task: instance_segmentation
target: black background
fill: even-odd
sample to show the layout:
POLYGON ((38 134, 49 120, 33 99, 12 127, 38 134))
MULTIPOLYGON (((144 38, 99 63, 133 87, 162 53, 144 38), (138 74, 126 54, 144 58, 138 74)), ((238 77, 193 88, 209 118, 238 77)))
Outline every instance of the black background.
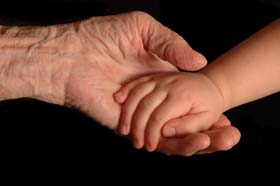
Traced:
MULTIPOLYGON (((159 153, 148 153, 142 150, 134 150, 128 141, 112 133, 78 111, 29 99, 25 99, 4 101, 0 103, 1 143, 2 164, 5 164, 4 171, 10 173, 26 173, 44 175, 48 173, 78 172, 87 168, 100 171, 104 167, 106 175, 113 168, 129 168, 132 172, 145 166, 149 170, 164 170, 169 173, 180 168, 191 170, 198 167, 207 168, 227 165, 230 170, 233 165, 243 169, 254 165, 267 164, 274 166, 279 162, 280 132, 280 122, 279 115, 280 95, 276 94, 266 98, 244 105, 227 112, 226 114, 231 120, 234 126, 238 127, 243 135, 239 144, 229 151, 190 157, 165 156, 159 153)), ((155 0, 151 1, 130 0, 116 1, 64 0, 46 1, 25 1, 20 4, 12 1, 2 4, 0 11, 0 23, 7 25, 44 25, 69 22, 97 15, 108 15, 133 10, 142 10, 148 12, 161 22, 177 32, 185 38, 193 48, 201 52, 210 62, 214 59, 267 24, 279 17, 280 5, 279 1, 200 1, 184 1, 180 0, 166 1, 155 0)))

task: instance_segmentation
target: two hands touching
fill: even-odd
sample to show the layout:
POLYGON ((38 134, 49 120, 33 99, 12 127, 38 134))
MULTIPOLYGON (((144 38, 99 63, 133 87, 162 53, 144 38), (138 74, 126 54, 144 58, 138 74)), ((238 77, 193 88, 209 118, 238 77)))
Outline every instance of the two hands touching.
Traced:
POLYGON ((229 149, 239 141, 240 137, 239 131, 231 125, 229 120, 223 114, 223 102, 216 87, 204 75, 195 73, 180 73, 176 67, 186 70, 198 70, 206 65, 205 57, 195 51, 177 34, 164 26, 145 13, 141 12, 132 12, 118 15, 102 17, 94 17, 80 22, 46 27, 11 27, 1 26, 0 47, 1 52, 0 57, 1 63, 0 67, 1 85, 0 100, 24 97, 30 97, 52 103, 73 107, 80 110, 112 130, 119 128, 121 134, 128 134, 130 130, 134 138, 134 145, 139 148, 145 144, 147 149, 151 151, 155 149, 165 154, 182 155, 188 155, 212 152, 229 149), (204 93, 211 90, 211 95, 204 93), (199 83, 199 87, 192 86, 199 83), (181 84, 186 84, 184 89, 181 84))
MULTIPOLYGON (((224 125, 222 113, 232 108, 264 97, 279 92, 280 68, 279 64, 280 58, 279 53, 280 47, 279 43, 280 35, 280 20, 277 19, 215 60, 215 61, 203 69, 195 73, 169 72, 160 73, 142 77, 131 82, 126 85, 113 95, 117 103, 122 103, 122 110, 120 120, 119 129, 120 133, 126 135, 131 132, 133 138, 134 146, 138 148, 145 146, 148 151, 152 151, 161 146, 160 137, 176 137, 180 139, 197 134, 202 131, 210 137, 210 143, 201 148, 200 144, 190 140, 190 143, 200 146, 200 150, 191 152, 202 153, 214 151, 219 148, 211 148, 214 144, 219 144, 219 140, 215 141, 216 134, 223 134, 225 140, 224 147, 229 147, 239 140, 240 136, 238 131, 224 125), (227 137, 230 133, 232 137, 230 142, 227 137), (227 134, 223 129, 232 130, 227 134), (263 78, 258 78, 261 72, 263 78)), ((216 138, 223 142, 222 138, 216 138)))
MULTIPOLYGON (((75 90, 70 89, 67 97, 73 100, 75 105, 82 105, 80 108, 105 126, 115 130, 124 126, 118 122, 122 120, 120 104, 116 104, 115 100, 112 99, 112 94, 125 84, 133 80, 146 75, 162 72, 174 72, 178 71, 173 65, 185 70, 197 70, 205 66, 207 62, 203 56, 195 51, 176 33, 163 26, 147 14, 140 12, 133 12, 131 13, 118 15, 107 17, 94 18, 89 20, 90 24, 86 23, 89 28, 90 36, 87 43, 94 54, 90 54, 95 61, 91 63, 94 67, 81 70, 83 73, 88 70, 93 70, 86 74, 92 74, 86 81, 79 93, 76 93, 77 89, 77 84, 84 81, 77 76, 73 76, 78 82, 72 84, 75 90), (91 84, 90 90, 87 95, 81 96, 89 88, 87 83, 91 84), (79 99, 79 104, 75 103, 79 99)), ((157 149, 164 153, 169 154, 190 155, 196 153, 203 153, 229 149, 239 141, 240 135, 236 128, 232 127, 226 117, 220 114, 206 125, 214 127, 205 127, 192 132, 184 130, 179 135, 175 135, 171 138, 162 138, 158 132, 155 136, 159 141, 159 145, 153 144, 149 151, 157 149)), ((122 106, 122 111, 133 112, 135 108, 122 106)), ((151 109, 150 105, 146 105, 147 111, 151 109)), ((141 147, 140 143, 135 147, 141 147)), ((121 134, 128 134, 126 132, 121 134)))
POLYGON ((160 137, 163 133, 163 137, 183 137, 189 134, 192 134, 208 130, 219 118, 224 111, 223 101, 223 97, 218 89, 212 81, 207 76, 202 73, 165 72, 165 73, 158 74, 142 77, 128 84, 115 94, 115 98, 119 103, 123 103, 119 127, 120 134, 127 135, 131 131, 134 141, 134 146, 137 148, 142 148, 144 143, 147 150, 152 151, 156 149, 160 137))

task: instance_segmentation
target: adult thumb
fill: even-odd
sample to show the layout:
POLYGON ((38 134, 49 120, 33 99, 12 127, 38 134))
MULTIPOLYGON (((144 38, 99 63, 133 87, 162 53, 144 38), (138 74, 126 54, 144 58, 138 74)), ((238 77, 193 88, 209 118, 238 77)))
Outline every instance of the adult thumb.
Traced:
POLYGON ((207 61, 203 55, 199 53, 192 49, 184 39, 180 35, 175 32, 164 26, 146 13, 140 13, 138 24, 141 31, 141 35, 145 49, 155 54, 160 57, 160 58, 169 62, 181 69, 190 71, 199 70, 207 64, 207 61))

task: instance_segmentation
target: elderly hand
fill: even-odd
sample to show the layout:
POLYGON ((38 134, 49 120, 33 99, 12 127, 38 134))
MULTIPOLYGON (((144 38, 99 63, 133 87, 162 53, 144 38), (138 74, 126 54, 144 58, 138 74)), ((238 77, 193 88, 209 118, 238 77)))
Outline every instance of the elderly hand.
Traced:
MULTIPOLYGON (((206 65, 206 60, 202 55, 194 51, 179 35, 162 25, 150 16, 142 12, 132 12, 124 14, 102 17, 95 17, 79 22, 63 25, 58 25, 46 27, 0 27, 1 32, 0 43, 0 60, 5 62, 0 65, 0 75, 2 79, 0 96, 1 100, 22 97, 31 97, 49 102, 73 107, 82 111, 103 125, 113 130, 117 128, 120 114, 121 106, 114 101, 113 94, 124 84, 134 79, 147 74, 165 71, 177 71, 177 67, 187 70, 197 70, 206 65)), ((161 138, 158 150, 167 154, 190 155, 196 153, 203 153, 229 149, 239 141, 240 135, 237 129, 231 126, 228 120, 223 115, 211 130, 190 135, 183 138, 161 138)))

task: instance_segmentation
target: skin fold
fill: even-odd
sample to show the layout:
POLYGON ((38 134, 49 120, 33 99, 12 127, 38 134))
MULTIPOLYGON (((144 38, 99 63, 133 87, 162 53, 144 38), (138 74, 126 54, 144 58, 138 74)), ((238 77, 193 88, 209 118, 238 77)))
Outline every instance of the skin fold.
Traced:
POLYGON ((116 101, 123 104, 120 122, 120 132, 125 135, 132 133, 134 140, 134 145, 137 149, 145 146, 148 151, 152 151, 157 148, 159 139, 161 135, 168 137, 182 137, 191 133, 195 133, 211 129, 212 125, 217 121, 222 113, 232 108, 264 97, 280 91, 280 19, 278 19, 229 51, 217 59, 204 69, 196 73, 189 73, 176 72, 145 76, 127 84, 120 91, 115 94, 116 101))
MULTIPOLYGON (((203 56, 192 49, 183 38, 158 22, 146 13, 140 12, 131 12, 123 14, 103 17, 93 17, 83 21, 66 24, 43 27, 32 27, 0 26, 0 79, 0 100, 28 97, 56 104, 75 108, 83 112, 108 128, 116 131, 122 106, 114 101, 113 94, 127 83, 142 76, 160 72, 177 72, 179 68, 187 70, 197 70, 205 66, 207 62, 203 56)), ((231 126, 229 121, 222 115, 220 119, 211 130, 191 135, 184 138, 161 138, 158 150, 166 154, 189 155, 203 151, 209 152, 229 149, 239 141, 240 135, 237 129, 231 126), (181 147, 179 149, 173 146, 181 147)))

